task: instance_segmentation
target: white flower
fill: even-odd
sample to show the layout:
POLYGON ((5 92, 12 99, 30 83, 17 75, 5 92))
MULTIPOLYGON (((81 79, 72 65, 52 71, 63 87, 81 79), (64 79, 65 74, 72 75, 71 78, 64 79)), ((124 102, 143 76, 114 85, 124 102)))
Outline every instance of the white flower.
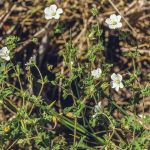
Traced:
POLYGON ((143 114, 139 114, 137 115, 141 118, 146 118, 145 114, 143 117, 143 114))
POLYGON ((91 74, 95 79, 99 78, 102 72, 103 71, 99 68, 95 69, 97 70, 93 70, 92 69, 91 74))
POLYGON ((101 102, 100 101, 97 105, 96 104, 94 108, 94 112, 95 114, 91 117, 95 118, 98 114, 102 108, 101 102))
POLYGON ((56 19, 59 19, 60 18, 60 14, 64 13, 63 12, 62 8, 58 8, 57 10, 57 6, 54 4, 50 6, 45 8, 44 12, 45 14, 45 19, 49 20, 50 19, 54 19, 52 18, 56 19))
POLYGON ((11 60, 10 59, 9 52, 10 54, 10 52, 7 47, 2 47, 4 48, 0 49, 0 56, 1 58, 6 60, 7 61, 11 60))
POLYGON ((120 27, 122 27, 122 23, 120 22, 121 20, 121 16, 120 15, 112 14, 113 15, 109 15, 111 16, 104 21, 108 24, 108 25, 110 29, 122 28, 120 27))
POLYGON ((25 66, 29 66, 35 63, 36 61, 36 56, 34 54, 32 57, 31 56, 29 60, 25 65, 25 66))
POLYGON ((119 88, 123 88, 124 86, 122 82, 122 76, 120 74, 116 74, 114 72, 111 76, 112 81, 110 83, 112 88, 115 88, 116 91, 119 91, 119 88))
POLYGON ((71 65, 75 64, 73 63, 75 62, 71 61, 71 65))

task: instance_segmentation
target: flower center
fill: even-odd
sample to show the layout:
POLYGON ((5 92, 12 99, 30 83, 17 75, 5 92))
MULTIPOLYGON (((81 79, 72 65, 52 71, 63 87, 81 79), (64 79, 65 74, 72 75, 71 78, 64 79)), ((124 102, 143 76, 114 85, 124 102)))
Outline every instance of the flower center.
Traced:
POLYGON ((117 84, 120 84, 120 80, 115 80, 116 85, 117 84))
POLYGON ((51 14, 53 16, 57 15, 55 14, 57 13, 53 11, 51 14))
POLYGON ((112 25, 116 25, 118 23, 116 21, 112 21, 112 25))

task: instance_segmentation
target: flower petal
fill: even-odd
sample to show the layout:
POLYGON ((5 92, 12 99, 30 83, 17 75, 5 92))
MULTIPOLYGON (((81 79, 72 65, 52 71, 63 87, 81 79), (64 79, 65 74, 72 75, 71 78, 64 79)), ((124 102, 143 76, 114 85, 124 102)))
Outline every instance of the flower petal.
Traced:
POLYGON ((55 19, 59 19, 60 17, 59 13, 58 15, 57 13, 56 15, 52 17, 55 19))
POLYGON ((10 60, 10 56, 6 56, 8 57, 5 57, 5 60, 9 61, 10 60))
POLYGON ((125 87, 124 86, 122 82, 120 82, 120 86, 119 84, 120 88, 121 88, 125 87))
POLYGON ((102 101, 98 102, 99 109, 102 107, 101 102, 102 101))
POLYGON ((58 8, 56 13, 58 14, 62 14, 63 13, 63 9, 62 8, 58 8))
POLYGON ((110 18, 107 18, 105 21, 105 23, 109 24, 107 25, 111 24, 111 22, 110 18))
POLYGON ((116 80, 117 76, 114 72, 111 76, 112 81, 113 80, 116 80))
POLYGON ((99 67, 97 70, 97 71, 99 75, 103 72, 102 71, 99 67))
POLYGON ((117 77, 121 82, 122 80, 122 75, 118 74, 117 73, 117 77))
POLYGON ((121 20, 121 16, 119 15, 117 15, 117 21, 120 22, 121 20))
POLYGON ((119 86, 116 86, 115 89, 118 93, 119 90, 119 86))
POLYGON ((95 70, 92 70, 91 73, 92 76, 95 76, 96 75, 95 70))
POLYGON ((99 110, 99 106, 97 104, 94 109, 94 111, 96 114, 99 110))
POLYGON ((46 7, 44 10, 45 15, 46 14, 50 14, 51 12, 51 11, 50 7, 46 7))
POLYGON ((116 88, 114 87, 119 86, 114 82, 112 81, 110 82, 111 88, 116 88))
POLYGON ((98 115, 96 114, 95 114, 91 117, 94 118, 98 115))
POLYGON ((4 53, 8 53, 8 55, 10 51, 9 51, 7 47, 4 47, 0 50, 4 53))
POLYGON ((48 16, 46 13, 45 18, 46 19, 48 20, 53 18, 52 17, 50 14, 48 16))
POLYGON ((122 27, 122 23, 120 22, 118 23, 117 24, 117 28, 121 28, 122 27))
POLYGON ((116 29, 117 27, 116 23, 115 25, 109 25, 109 28, 112 29, 116 29))
POLYGON ((116 21, 117 21, 117 17, 116 14, 112 14, 110 17, 111 20, 116 21))
POLYGON ((3 47, 0 51, 0 56, 1 58, 6 60, 9 61, 10 59, 10 55, 9 57, 10 49, 9 51, 7 47, 3 47))
POLYGON ((50 6, 51 11, 56 12, 57 6, 54 4, 50 6))
POLYGON ((7 56, 1 56, 1 58, 6 60, 9 61, 10 60, 10 56, 9 55, 7 56))

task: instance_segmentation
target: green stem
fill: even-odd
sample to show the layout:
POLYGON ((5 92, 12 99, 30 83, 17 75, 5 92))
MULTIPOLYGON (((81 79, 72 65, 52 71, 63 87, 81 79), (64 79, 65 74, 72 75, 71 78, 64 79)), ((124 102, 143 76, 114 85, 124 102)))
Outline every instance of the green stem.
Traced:
MULTIPOLYGON (((35 68, 36 68, 40 76, 41 80, 42 80, 41 85, 40 92, 39 90, 38 96, 40 96, 43 90, 44 86, 44 82, 43 77, 37 65, 35 63, 35 68)), ((34 107, 34 105, 33 103, 29 112, 29 116, 32 112, 34 107)))
POLYGON ((117 105, 113 99, 109 96, 104 93, 103 92, 104 95, 110 102, 111 103, 116 107, 125 115, 129 116, 129 114, 123 109, 118 105, 117 105))

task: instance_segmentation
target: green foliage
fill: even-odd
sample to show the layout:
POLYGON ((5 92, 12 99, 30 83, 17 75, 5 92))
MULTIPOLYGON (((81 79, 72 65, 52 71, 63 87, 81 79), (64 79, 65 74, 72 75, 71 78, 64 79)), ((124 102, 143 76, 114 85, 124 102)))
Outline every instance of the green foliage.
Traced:
MULTIPOLYGON (((18 63, 16 65, 12 62, 0 60, 0 107, 4 109, 9 116, 10 117, 0 123, 0 149, 7 149, 10 147, 24 149, 25 147, 34 149, 47 150, 51 149, 54 150, 75 150, 79 149, 96 150, 100 148, 105 149, 131 149, 135 149, 140 150, 148 148, 149 136, 149 131, 146 126, 146 125, 150 123, 150 118, 146 116, 140 118, 135 112, 133 106, 141 102, 142 99, 150 96, 150 86, 148 82, 150 75, 148 74, 144 82, 139 81, 142 72, 135 62, 140 55, 138 51, 129 52, 124 55, 132 60, 133 68, 129 71, 128 69, 123 76, 123 82, 126 92, 130 92, 130 96, 129 101, 126 106, 119 105, 116 101, 127 97, 126 93, 121 93, 120 95, 110 90, 110 78, 114 65, 110 64, 105 61, 104 47, 102 37, 103 32, 100 28, 99 24, 93 24, 89 30, 88 37, 89 43, 84 62, 80 62, 78 56, 79 52, 79 48, 73 44, 71 37, 69 42, 65 44, 65 48, 61 54, 64 62, 64 67, 65 73, 58 70, 54 71, 52 66, 47 65, 49 71, 55 74, 55 79, 50 82, 48 76, 43 76, 36 63, 36 56, 32 56, 26 64, 26 69, 22 69, 22 64, 18 63), (56 99, 51 100, 51 103, 46 102, 44 92, 46 86, 50 86, 54 87, 56 95, 56 99), (91 71, 100 67, 102 70, 100 77, 96 79, 91 75, 91 71), (108 103, 104 106, 95 107, 102 101, 108 103), (32 68, 38 73, 36 80, 34 74, 31 72, 32 68), (68 103, 67 107, 65 106, 60 106, 62 101, 68 103), (112 114, 117 111, 119 115, 119 119, 112 114), (127 134, 131 137, 127 139, 126 134, 127 134), (60 112, 56 111, 59 107, 60 112), (16 100, 12 99, 16 96, 16 100), (70 99, 70 103, 66 100, 70 99), (27 85, 23 84, 24 81, 27 85)), ((17 36, 10 36, 5 39, 5 44, 10 51, 11 55, 13 54, 13 49, 16 48, 20 40, 17 36)), ((62 25, 57 25, 54 31, 57 34, 62 34, 62 25)), ((98 11, 95 6, 91 11, 94 16, 98 15, 98 11)), ((128 40, 128 34, 120 36, 120 40, 128 40)), ((37 43, 36 38, 31 41, 37 43)), ((137 43, 133 38, 133 45, 137 43)))
POLYGON ((131 58, 136 58, 140 56, 140 53, 138 51, 134 51, 132 52, 127 52, 123 55, 131 58))
MULTIPOLYGON (((101 31, 99 25, 95 24, 93 25, 92 26, 88 36, 90 40, 96 40, 97 37, 99 39, 101 36, 103 32, 102 29, 101 31)), ((102 42, 101 40, 100 42, 102 42)), ((103 45, 102 44, 102 46, 103 46, 103 45)))
POLYGON ((146 97, 150 96, 150 85, 146 85, 143 89, 142 87, 141 94, 142 92, 142 96, 146 97))
POLYGON ((72 65, 71 64, 71 62, 74 62, 74 60, 76 57, 76 55, 78 51, 78 49, 74 47, 71 41, 68 43, 66 43, 66 48, 65 48, 63 53, 62 54, 64 58, 66 64, 72 65))
POLYGON ((9 36, 8 37, 7 36, 5 40, 5 44, 9 49, 10 50, 14 50, 12 49, 16 48, 16 44, 20 41, 20 38, 16 36, 9 36))
POLYGON ((91 11, 94 17, 95 16, 98 14, 98 11, 96 7, 93 7, 91 10, 91 11))
POLYGON ((92 25, 91 29, 88 35, 88 37, 91 42, 89 49, 88 47, 87 55, 87 59, 92 62, 94 62, 96 60, 98 52, 100 55, 102 50, 103 51, 104 50, 103 43, 101 37, 103 32, 100 28, 99 25, 95 24, 96 25, 92 25))

